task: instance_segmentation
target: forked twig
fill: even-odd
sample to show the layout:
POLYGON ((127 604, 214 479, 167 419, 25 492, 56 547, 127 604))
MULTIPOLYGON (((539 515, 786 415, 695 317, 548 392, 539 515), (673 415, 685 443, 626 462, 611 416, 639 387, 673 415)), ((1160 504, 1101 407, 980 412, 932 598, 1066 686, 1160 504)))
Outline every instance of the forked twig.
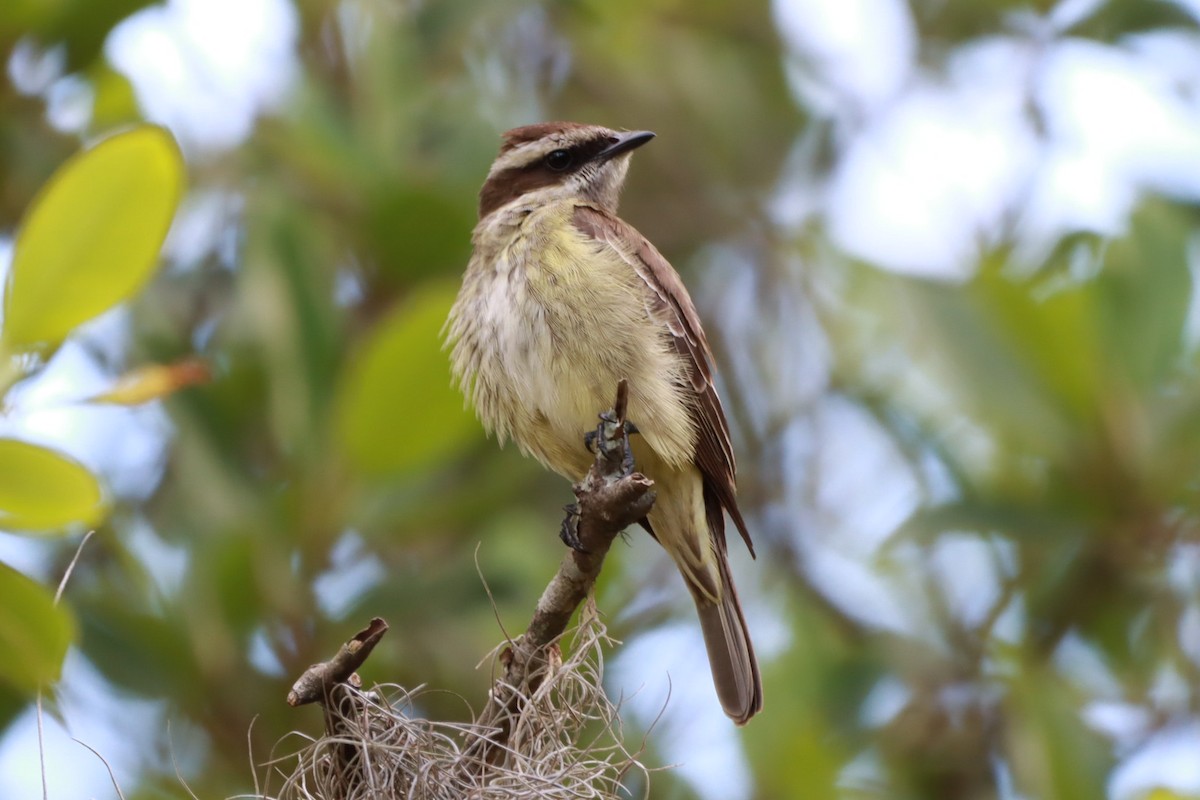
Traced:
MULTIPOLYGON (((538 725, 537 718, 524 719, 527 711, 536 716, 529 701, 564 662, 558 643, 575 612, 591 592, 613 540, 623 529, 646 518, 655 498, 652 481, 634 470, 629 437, 637 428, 626 419, 629 392, 626 380, 619 383, 612 409, 600 415, 600 423, 586 441, 595 454, 593 465, 583 480, 573 486, 576 503, 568 506, 561 536, 571 546, 540 598, 525 633, 513 640, 499 654, 505 673, 495 681, 486 705, 474 724, 465 727, 465 744, 456 767, 443 776, 443 780, 476 785, 483 772, 516 757, 522 738, 538 725)), ((287 698, 291 706, 320 701, 325 708, 327 735, 335 739, 332 758, 344 792, 368 779, 368 751, 347 741, 347 726, 361 713, 369 713, 374 700, 360 692, 356 672, 388 627, 378 618, 341 648, 331 660, 312 666, 297 680, 287 698)))

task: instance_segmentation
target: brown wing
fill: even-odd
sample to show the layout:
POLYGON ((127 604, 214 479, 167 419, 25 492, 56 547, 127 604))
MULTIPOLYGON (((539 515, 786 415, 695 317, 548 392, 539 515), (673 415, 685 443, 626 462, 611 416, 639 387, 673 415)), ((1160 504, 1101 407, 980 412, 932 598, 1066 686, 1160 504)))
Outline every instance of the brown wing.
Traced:
POLYGON ((621 220, 594 207, 578 206, 574 213, 574 225, 585 235, 609 246, 629 264, 648 286, 652 313, 666 322, 676 349, 688 364, 694 400, 691 411, 698 435, 696 462, 703 476, 710 525, 721 546, 725 546, 722 508, 729 513, 753 556, 754 546, 737 505, 735 484, 736 466, 726 418, 712 378, 712 355, 693 304, 679 276, 667 261, 646 238, 621 220))

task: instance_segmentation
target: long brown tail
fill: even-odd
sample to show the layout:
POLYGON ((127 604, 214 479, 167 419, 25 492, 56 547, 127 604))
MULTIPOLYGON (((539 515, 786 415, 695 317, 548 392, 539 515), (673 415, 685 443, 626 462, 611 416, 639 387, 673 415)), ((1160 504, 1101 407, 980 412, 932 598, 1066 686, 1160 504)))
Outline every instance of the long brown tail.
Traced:
POLYGON ((721 581, 720 602, 714 603, 700 591, 693 591, 717 696, 726 714, 738 725, 743 725, 762 709, 763 695, 759 669, 725 553, 716 553, 721 581))

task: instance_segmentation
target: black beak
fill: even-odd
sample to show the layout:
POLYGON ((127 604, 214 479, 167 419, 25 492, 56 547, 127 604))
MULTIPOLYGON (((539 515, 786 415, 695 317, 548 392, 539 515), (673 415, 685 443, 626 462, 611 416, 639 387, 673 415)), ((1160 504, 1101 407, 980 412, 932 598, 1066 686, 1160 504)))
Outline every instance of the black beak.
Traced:
POLYGON ((651 131, 633 131, 621 133, 611 139, 612 143, 597 155, 598 160, 607 160, 637 148, 647 143, 656 136, 651 131))

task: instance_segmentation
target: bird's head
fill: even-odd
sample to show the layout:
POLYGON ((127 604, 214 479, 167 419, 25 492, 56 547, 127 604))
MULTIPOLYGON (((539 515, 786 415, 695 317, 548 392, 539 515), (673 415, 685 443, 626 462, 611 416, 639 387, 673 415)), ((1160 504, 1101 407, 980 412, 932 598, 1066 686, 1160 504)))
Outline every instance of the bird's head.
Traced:
POLYGON ((618 131, 601 126, 566 122, 546 122, 512 129, 504 134, 502 146, 480 193, 479 219, 519 199, 547 202, 570 197, 581 197, 611 212, 615 212, 619 194, 628 169, 628 157, 631 151, 655 137, 650 131, 618 131))

